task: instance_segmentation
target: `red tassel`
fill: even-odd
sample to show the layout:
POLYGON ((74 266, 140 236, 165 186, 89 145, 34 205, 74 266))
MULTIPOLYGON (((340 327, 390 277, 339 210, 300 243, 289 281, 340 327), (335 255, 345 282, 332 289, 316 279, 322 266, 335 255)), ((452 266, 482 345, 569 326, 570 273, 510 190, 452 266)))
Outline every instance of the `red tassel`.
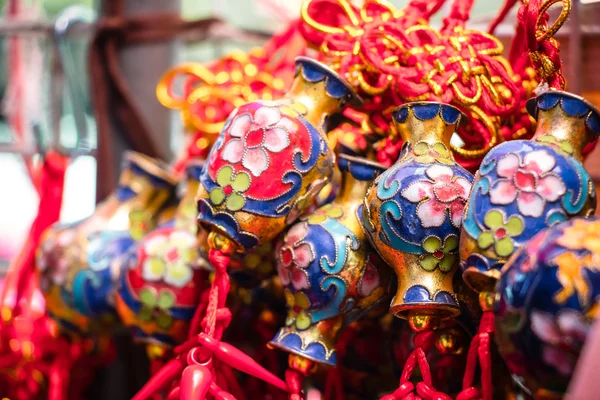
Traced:
POLYGON ((158 393, 163 390, 168 386, 176 379, 180 376, 186 365, 179 357, 172 360, 167 363, 153 376, 149 380, 142 388, 131 400, 149 400, 153 395, 158 393))

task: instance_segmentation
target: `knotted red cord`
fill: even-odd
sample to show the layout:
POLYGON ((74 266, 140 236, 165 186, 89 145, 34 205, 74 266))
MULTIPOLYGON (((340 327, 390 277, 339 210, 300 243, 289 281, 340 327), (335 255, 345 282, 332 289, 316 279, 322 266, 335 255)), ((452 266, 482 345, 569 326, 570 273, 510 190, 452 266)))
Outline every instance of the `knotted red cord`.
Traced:
POLYGON ((285 373, 285 379, 287 386, 288 392, 290 393, 289 400, 303 400, 302 394, 302 390, 304 378, 304 374, 297 370, 290 368, 288 368, 285 373))
POLYGON ((546 5, 543 0, 531 0, 521 6, 517 14, 518 25, 523 29, 526 46, 530 59, 540 78, 540 80, 546 82, 550 88, 563 90, 566 84, 562 71, 562 62, 560 58, 560 44, 547 32, 551 29, 560 27, 564 21, 562 14, 552 27, 548 27, 548 15, 545 11, 546 5))
POLYGON ((494 331, 494 313, 488 310, 483 313, 477 333, 473 338, 471 342, 467 357, 467 361, 463 383, 463 389, 456 400, 473 400, 478 399, 491 400, 493 395, 491 351, 490 352, 491 337, 494 331), (477 360, 481 368, 481 390, 473 386, 475 379, 475 375, 477 368, 477 360))
POLYGON ((451 400, 451 397, 443 393, 436 391, 433 387, 430 368, 426 356, 425 351, 432 347, 435 339, 435 332, 430 329, 415 334, 413 341, 415 348, 411 353, 405 363, 401 377, 398 389, 391 394, 383 396, 380 400, 415 400, 419 399, 428 400, 451 400), (422 381, 415 386, 410 379, 417 364, 421 373, 422 381))
MULTIPOLYGON (((521 104, 526 94, 528 81, 519 78, 520 70, 515 73, 502 55, 503 47, 497 39, 478 31, 466 30, 464 26, 473 4, 473 0, 455 0, 441 30, 437 31, 426 24, 431 12, 437 10, 442 2, 413 1, 404 9, 398 12, 386 3, 368 0, 360 10, 343 0, 309 0, 304 3, 302 16, 304 23, 301 30, 310 44, 319 48, 322 57, 355 87, 366 100, 364 110, 370 117, 369 123, 374 132, 385 137, 388 133, 393 108, 406 102, 420 100, 439 101, 456 105, 469 116, 469 124, 459 128, 458 134, 464 143, 462 147, 452 145, 457 161, 467 168, 476 169, 486 152, 501 141, 524 137, 531 134, 531 125, 522 122, 527 114, 521 104)), ((387 154, 382 159, 395 159, 391 152, 398 149, 402 146, 380 146, 387 154)), ((392 143, 401 139, 395 136, 392 143)))
MULTIPOLYGON (((328 400, 344 400, 344 387, 342 378, 341 367, 339 365, 335 367, 331 367, 327 373, 325 384, 324 398, 328 400)), ((350 325, 343 330, 336 344, 336 356, 337 360, 343 360, 346 354, 346 352, 356 335, 356 326, 350 325)))

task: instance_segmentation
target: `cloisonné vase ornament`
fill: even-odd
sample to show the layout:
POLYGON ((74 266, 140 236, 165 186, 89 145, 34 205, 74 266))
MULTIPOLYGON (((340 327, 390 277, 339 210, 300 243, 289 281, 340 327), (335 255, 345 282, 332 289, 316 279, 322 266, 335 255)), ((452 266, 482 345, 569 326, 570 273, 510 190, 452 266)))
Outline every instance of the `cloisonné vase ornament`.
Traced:
POLYGON ((497 285, 494 305, 496 337, 500 352, 513 376, 536 398, 562 398, 565 394, 579 355, 597 313, 600 296, 600 218, 589 219, 575 218, 542 231, 521 248, 505 265, 497 285))
POLYGON ((44 294, 48 313, 66 333, 82 335, 108 332, 108 328, 116 322, 116 313, 114 307, 114 291, 121 259, 127 252, 143 235, 154 227, 162 209, 175 196, 176 180, 168 171, 167 167, 158 161, 134 152, 125 153, 119 184, 114 193, 100 205, 92 216, 74 224, 53 226, 46 233, 38 252, 36 265, 40 275, 40 286, 44 294))
POLYGON ((374 178, 384 170, 383 166, 363 158, 340 155, 337 160, 342 176, 341 192, 333 202, 320 208, 310 215, 303 217, 285 233, 276 250, 279 280, 284 287, 288 308, 286 324, 269 344, 318 363, 336 365, 336 342, 342 328, 363 315, 383 300, 388 293, 391 272, 373 251, 359 223, 357 212, 368 187, 374 178))
POLYGON ((151 357, 160 356, 167 348, 180 343, 187 338, 191 320, 198 305, 208 276, 208 265, 198 245, 196 216, 195 197, 199 184, 200 173, 204 163, 198 160, 191 160, 186 167, 186 191, 178 206, 172 221, 146 235, 128 255, 121 268, 116 298, 116 307, 122 321, 132 332, 135 340, 148 344, 148 350, 151 357))
POLYGON ((367 192, 361 214, 362 223, 371 242, 379 254, 395 271, 398 282, 398 289, 390 307, 391 312, 402 318, 430 315, 438 319, 455 316, 461 313, 452 282, 458 263, 458 242, 463 210, 471 187, 472 175, 454 161, 449 145, 450 138, 463 117, 459 110, 447 104, 430 102, 413 102, 399 107, 392 113, 397 130, 408 144, 406 154, 395 164, 377 178, 367 192))
POLYGON ((546 91, 528 102, 529 113, 538 120, 535 136, 530 140, 519 140, 506 142, 492 149, 485 157, 477 174, 465 213, 460 242, 460 252, 463 280, 477 292, 491 292, 499 276, 502 266, 514 252, 541 230, 575 216, 590 216, 595 209, 596 201, 593 183, 583 166, 581 152, 587 143, 594 140, 600 133, 600 115, 598 110, 581 97, 563 91, 546 91))
POLYGON ((327 142, 326 132, 327 120, 332 114, 340 112, 346 104, 359 101, 347 83, 327 67, 309 58, 299 57, 296 62, 296 76, 292 87, 285 98, 275 102, 259 101, 242 105, 231 114, 211 151, 208 161, 201 175, 201 183, 197 197, 200 224, 210 231, 218 233, 233 241, 239 250, 246 250, 273 239, 295 220, 311 203, 332 175, 334 166, 334 155, 327 142))

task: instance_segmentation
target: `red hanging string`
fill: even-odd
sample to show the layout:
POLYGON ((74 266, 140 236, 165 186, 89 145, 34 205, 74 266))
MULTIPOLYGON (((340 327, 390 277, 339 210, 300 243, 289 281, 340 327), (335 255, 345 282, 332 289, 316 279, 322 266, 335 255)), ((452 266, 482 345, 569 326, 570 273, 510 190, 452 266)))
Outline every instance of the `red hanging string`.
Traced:
MULTIPOLYGON (((335 367, 331 367, 327 373, 325 387, 324 398, 327 400, 344 400, 344 389, 341 371, 341 367, 339 365, 335 367)), ((343 330, 337 342, 336 347, 337 358, 340 362, 344 359, 346 352, 356 335, 356 326, 350 325, 343 330)))
POLYGON ((32 277, 35 266, 35 252, 39 245, 42 233, 51 225, 59 219, 62 202, 64 182, 66 170, 69 163, 69 158, 51 150, 45 156, 40 173, 40 182, 39 203, 37 215, 32 224, 25 243, 21 250, 11 264, 2 290, 1 301, 2 307, 10 309, 12 317, 19 315, 22 306, 27 306, 21 303, 22 296, 32 277))
POLYGON ((292 368, 288 368, 285 373, 286 382, 288 391, 290 393, 289 400, 303 400, 303 392, 302 390, 304 378, 304 374, 301 372, 292 368))
POLYGON ((473 400, 478 399, 491 400, 493 395, 491 352, 490 350, 491 338, 494 331, 494 316, 493 312, 488 310, 483 313, 477 333, 473 338, 471 342, 467 357, 467 361, 463 383, 463 389, 456 400, 473 400), (474 381, 477 368, 477 360, 481 368, 481 390, 473 386, 474 381))
MULTIPOLYGON (((530 0, 522 6, 521 6, 517 14, 518 23, 523 29, 524 36, 527 50, 532 63, 539 75, 541 80, 547 83, 549 87, 554 89, 563 90, 566 84, 562 71, 562 62, 560 58, 560 45, 552 36, 545 33, 548 29, 548 15, 543 7, 543 0, 530 0)), ((565 21, 558 21, 554 24, 560 25, 565 21)))
POLYGON ((490 24, 488 28, 488 33, 493 34, 498 26, 503 22, 510 11, 519 0, 506 0, 502 8, 490 24))
POLYGON ((401 377, 398 389, 391 394, 383 396, 380 400, 410 400, 414 399, 433 400, 451 400, 451 397, 441 392, 436 391, 433 387, 430 367, 427 360, 425 352, 432 347, 435 340, 435 332, 430 329, 416 333, 413 339, 415 348, 411 353, 405 363, 401 377), (416 366, 418 366, 423 380, 415 385, 409 381, 416 366))

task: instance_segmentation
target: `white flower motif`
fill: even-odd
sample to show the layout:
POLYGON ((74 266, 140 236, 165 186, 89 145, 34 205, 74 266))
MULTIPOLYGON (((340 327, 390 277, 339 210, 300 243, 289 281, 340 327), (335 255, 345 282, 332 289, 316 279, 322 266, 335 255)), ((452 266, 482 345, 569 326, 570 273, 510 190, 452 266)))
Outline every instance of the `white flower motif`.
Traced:
POLYGON ((193 270, 199 267, 197 263, 198 257, 196 237, 190 232, 180 230, 176 230, 171 232, 158 232, 151 237, 142 245, 147 257, 143 264, 142 273, 143 278, 149 282, 158 281, 163 281, 178 288, 183 288, 191 281, 194 273, 193 270))
POLYGON ((510 153, 498 161, 497 172, 501 178, 495 183, 490 192, 490 200, 492 204, 505 205, 513 203, 516 198, 518 209, 524 216, 540 217, 543 213, 546 201, 553 202, 560 198, 566 192, 566 188, 560 177, 551 173, 556 163, 554 157, 544 150, 536 150, 525 155, 522 162, 518 155, 510 153))
POLYGON ((255 176, 260 176, 269 166, 269 152, 277 153, 290 146, 289 135, 295 133, 295 127, 293 122, 281 114, 280 110, 274 107, 264 106, 256 110, 253 117, 248 113, 236 115, 229 127, 229 133, 233 138, 225 145, 222 155, 223 160, 234 163, 242 162, 243 167, 247 169, 255 176))

